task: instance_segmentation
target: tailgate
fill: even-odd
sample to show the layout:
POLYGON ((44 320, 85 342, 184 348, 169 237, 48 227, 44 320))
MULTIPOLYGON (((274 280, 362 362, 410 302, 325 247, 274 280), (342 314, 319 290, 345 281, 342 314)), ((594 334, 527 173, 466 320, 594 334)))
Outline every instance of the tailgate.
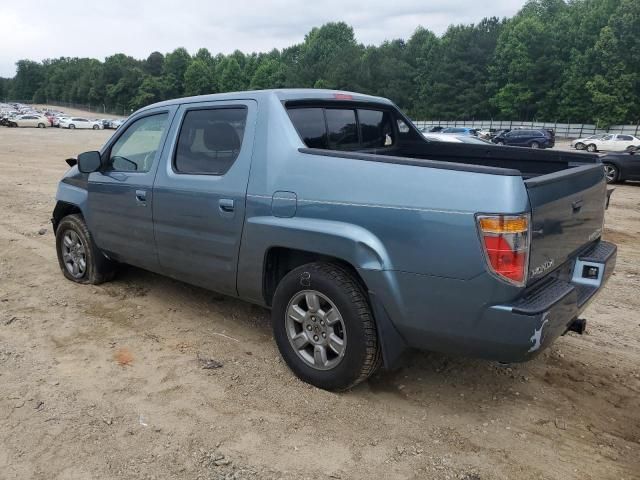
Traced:
POLYGON ((602 233, 606 200, 606 186, 602 164, 596 164, 571 168, 555 173, 537 177, 525 181, 532 210, 532 229, 528 284, 543 277, 562 264, 585 246, 600 237, 602 233))

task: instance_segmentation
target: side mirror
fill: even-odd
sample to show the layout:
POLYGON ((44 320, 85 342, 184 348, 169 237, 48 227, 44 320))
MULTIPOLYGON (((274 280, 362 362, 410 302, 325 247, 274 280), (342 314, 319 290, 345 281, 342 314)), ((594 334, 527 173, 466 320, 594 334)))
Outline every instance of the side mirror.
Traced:
POLYGON ((100 168, 102 163, 101 160, 101 154, 97 151, 90 151, 82 153, 78 156, 78 168, 80 172, 85 173, 90 173, 98 171, 100 168))

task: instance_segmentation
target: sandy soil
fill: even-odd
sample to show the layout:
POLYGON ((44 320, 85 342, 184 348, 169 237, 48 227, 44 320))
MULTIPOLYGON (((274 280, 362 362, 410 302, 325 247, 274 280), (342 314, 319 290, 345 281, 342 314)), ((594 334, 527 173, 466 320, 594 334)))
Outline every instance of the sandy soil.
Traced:
POLYGON ((97 287, 76 285, 64 279, 58 268, 49 221, 57 182, 66 169, 65 158, 102 145, 111 131, 73 131, 0 128, 0 448, 0 479, 321 479, 627 479, 640 477, 640 183, 617 186, 607 218, 606 237, 620 245, 618 267, 607 288, 584 314, 590 321, 586 335, 568 334, 533 362, 506 368, 488 362, 426 353, 410 353, 397 371, 381 373, 349 393, 335 394, 317 390, 296 380, 280 360, 269 329, 268 311, 133 268, 123 269, 115 281, 97 287), (221 369, 203 369, 201 358, 222 362, 221 369))

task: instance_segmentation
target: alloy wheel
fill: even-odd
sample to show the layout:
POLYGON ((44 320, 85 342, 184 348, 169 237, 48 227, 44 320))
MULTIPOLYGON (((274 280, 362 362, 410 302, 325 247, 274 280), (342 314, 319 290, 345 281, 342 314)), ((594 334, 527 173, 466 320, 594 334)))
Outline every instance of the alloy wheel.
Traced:
POLYGON ((289 303, 286 311, 285 328, 289 342, 297 355, 306 365, 318 370, 329 370, 337 366, 344 357, 347 342, 345 325, 343 318, 335 304, 325 295, 315 290, 305 290, 296 293, 289 303))
POLYGON ((85 275, 87 266, 86 257, 86 249, 79 236, 74 230, 68 230, 65 234, 61 245, 63 261, 68 273, 77 279, 81 278, 85 275))

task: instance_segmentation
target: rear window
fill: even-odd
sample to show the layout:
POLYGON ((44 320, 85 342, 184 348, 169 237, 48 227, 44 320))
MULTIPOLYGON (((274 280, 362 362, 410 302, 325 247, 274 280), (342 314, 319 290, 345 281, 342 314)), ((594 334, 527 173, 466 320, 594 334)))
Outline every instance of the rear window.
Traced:
POLYGON ((354 150, 360 148, 355 111, 356 110, 336 109, 326 109, 325 112, 329 144, 329 148, 337 150, 354 150))
POLYGON ((328 148, 326 133, 326 127, 323 109, 319 108, 297 108, 288 110, 289 117, 307 147, 324 149, 328 148))
POLYGON ((394 132, 391 113, 381 110, 346 108, 301 107, 303 108, 288 108, 288 114, 294 126, 307 147, 314 148, 350 151, 364 149, 388 147, 394 144, 394 132))
POLYGON ((389 113, 377 110, 370 110, 358 109, 358 117, 360 129, 361 141, 362 148, 376 148, 392 145, 393 130, 389 113))

